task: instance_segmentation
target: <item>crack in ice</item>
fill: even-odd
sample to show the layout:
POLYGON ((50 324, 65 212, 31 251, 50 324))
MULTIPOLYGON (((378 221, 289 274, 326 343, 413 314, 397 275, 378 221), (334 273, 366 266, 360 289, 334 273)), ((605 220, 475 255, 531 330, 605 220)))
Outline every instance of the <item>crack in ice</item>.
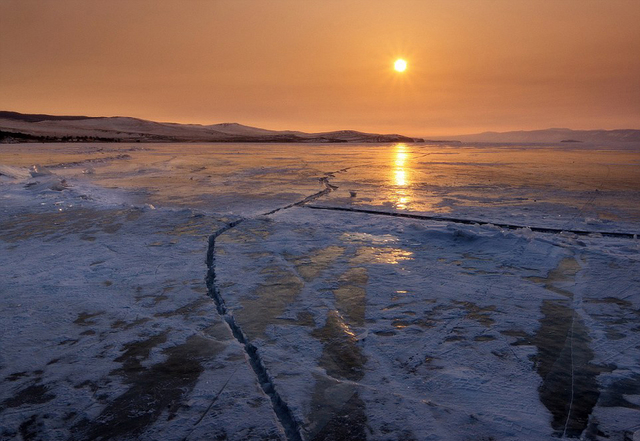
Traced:
POLYGON ((573 407, 575 387, 574 388, 575 381, 575 377, 573 346, 573 336, 574 332, 575 316, 576 312, 574 310, 572 316, 572 321, 570 330, 569 343, 571 366, 570 370, 571 374, 571 393, 570 397, 569 406, 562 437, 564 438, 566 435, 569 423, 571 419, 571 412, 573 407))
POLYGON ((400 212, 392 212, 345 207, 306 205, 306 208, 321 210, 341 211, 359 213, 415 219, 465 224, 470 225, 478 224, 479 225, 493 225, 501 228, 514 230, 527 228, 534 232, 549 233, 559 234, 560 233, 571 233, 582 236, 586 236, 592 234, 600 234, 606 237, 611 237, 636 239, 639 233, 610 232, 581 230, 571 230, 547 227, 537 227, 489 222, 481 220, 456 218, 424 215, 400 212))
POLYGON ((234 371, 231 374, 218 392, 198 420, 194 423, 193 427, 189 433, 183 438, 183 441, 186 441, 190 435, 194 432, 196 428, 208 413, 216 402, 230 381, 237 371, 239 366, 238 365, 234 371))
POLYGON ((301 206, 313 201, 339 188, 329 183, 329 177, 330 173, 325 176, 318 179, 324 185, 324 189, 318 192, 306 197, 301 200, 287 205, 282 207, 277 208, 263 214, 263 216, 268 216, 277 212, 291 208, 295 206, 301 206))
MULTIPOLYGON (((214 301, 218 313, 229 327, 234 337, 243 347, 248 358, 249 363, 254 372, 263 391, 271 400, 273 409, 284 431, 288 441, 303 441, 300 427, 288 405, 277 391, 274 382, 258 352, 258 348, 251 343, 239 324, 228 310, 216 283, 215 250, 216 238, 245 221, 245 218, 241 218, 227 224, 212 234, 209 238, 209 245, 207 251, 206 262, 208 269, 206 279, 208 294, 214 301)), ((296 206, 300 206, 317 199, 339 188, 329 183, 330 172, 318 180, 326 188, 299 201, 274 209, 262 215, 267 216, 296 206)))
POLYGON ((289 441, 302 441, 299 426, 289 407, 276 390, 274 383, 255 346, 251 344, 241 328, 227 309, 224 301, 216 285, 215 258, 215 241, 217 237, 245 220, 241 219, 226 225, 210 236, 207 254, 207 261, 208 271, 206 279, 209 295, 214 301, 219 314, 227 324, 236 340, 242 345, 247 355, 249 363, 254 372, 263 391, 271 400, 273 409, 289 441))

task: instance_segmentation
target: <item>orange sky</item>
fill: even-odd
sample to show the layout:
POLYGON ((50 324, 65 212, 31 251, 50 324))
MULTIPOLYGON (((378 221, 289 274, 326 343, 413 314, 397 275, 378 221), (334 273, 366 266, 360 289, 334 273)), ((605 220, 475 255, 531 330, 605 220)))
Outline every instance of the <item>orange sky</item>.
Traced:
POLYGON ((204 123, 235 122, 267 128, 318 131, 344 128, 422 136, 554 127, 589 128, 640 128, 640 1, 595 0, 417 0, 413 1, 211 0, 140 1, 134 0, 0 0, 0 109, 23 112, 101 116, 123 115, 161 121, 204 123), (393 61, 401 55, 410 65, 403 75, 393 72, 393 61))

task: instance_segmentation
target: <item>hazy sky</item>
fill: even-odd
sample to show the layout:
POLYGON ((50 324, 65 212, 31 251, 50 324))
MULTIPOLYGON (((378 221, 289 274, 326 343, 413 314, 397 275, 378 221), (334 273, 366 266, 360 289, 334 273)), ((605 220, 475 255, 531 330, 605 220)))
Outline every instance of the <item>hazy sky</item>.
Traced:
POLYGON ((76 114, 96 116, 123 115, 162 121, 203 123, 234 122, 274 129, 329 130, 346 128, 417 135, 461 134, 487 130, 535 129, 552 127, 589 128, 640 128, 640 0, 510 0, 498 1, 466 0, 418 1, 207 0, 143 1, 133 0, 0 0, 0 109, 31 113, 76 114), (393 60, 404 57, 409 67, 402 75, 393 71, 393 60))

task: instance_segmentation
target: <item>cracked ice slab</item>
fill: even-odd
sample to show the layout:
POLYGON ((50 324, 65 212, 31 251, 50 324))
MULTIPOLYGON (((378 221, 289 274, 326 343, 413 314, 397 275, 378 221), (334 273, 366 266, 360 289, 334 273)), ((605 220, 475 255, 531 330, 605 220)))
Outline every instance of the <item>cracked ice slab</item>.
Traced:
POLYGON ((4 193, 0 229, 2 300, 0 315, 0 439, 48 433, 50 439, 92 439, 98 436, 121 439, 284 439, 268 398, 261 391, 241 348, 216 312, 214 302, 208 297, 204 277, 206 273, 205 260, 209 234, 227 221, 187 209, 175 210, 99 204, 80 198, 74 191, 35 191, 31 188, 10 188, 4 193))
POLYGON ((503 231, 498 228, 423 222, 350 213, 325 212, 319 217, 314 210, 295 208, 268 218, 248 220, 218 237, 216 245, 216 282, 228 309, 257 350, 277 389, 299 421, 306 439, 387 439, 390 434, 411 439, 458 439, 470 433, 503 439, 545 439, 562 432, 568 417, 573 435, 585 431, 625 435, 637 413, 632 404, 595 403, 590 397, 620 395, 622 377, 630 381, 639 373, 630 360, 638 360, 636 320, 630 316, 640 306, 628 290, 639 283, 635 275, 640 269, 637 244, 627 239, 597 238, 539 234, 528 231, 503 231), (571 388, 571 376, 565 370, 539 371, 535 365, 562 362, 565 352, 552 349, 557 339, 575 348, 576 378, 591 378, 575 388, 577 400, 569 416, 564 409, 570 403, 559 393, 550 400, 543 397, 544 387, 571 388), (550 314, 545 305, 558 301, 581 321, 574 334, 560 332, 568 316, 550 314), (614 406, 627 416, 622 423, 610 415, 614 406), (609 305, 605 318, 596 311, 601 304, 609 305), (602 415, 596 420, 584 421, 584 414, 602 415), (614 278, 604 266, 619 267, 614 278), (610 328, 608 337, 602 326, 610 328))

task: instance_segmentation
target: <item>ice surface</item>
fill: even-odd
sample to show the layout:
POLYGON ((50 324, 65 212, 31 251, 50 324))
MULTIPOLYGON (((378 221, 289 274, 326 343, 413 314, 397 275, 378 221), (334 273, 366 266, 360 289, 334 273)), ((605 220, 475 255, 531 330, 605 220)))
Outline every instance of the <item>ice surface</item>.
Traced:
POLYGON ((167 432, 175 439, 187 437, 195 439, 226 434, 236 439, 279 437, 280 432, 267 398, 260 393, 252 372, 244 363, 244 353, 217 315, 202 280, 208 233, 222 222, 187 210, 171 212, 131 207, 103 207, 58 195, 53 203, 4 216, 0 233, 3 261, 0 365, 3 381, 0 412, 3 439, 35 434, 46 439, 95 439, 98 435, 108 438, 162 439, 167 432), (251 421, 244 418, 245 413, 252 413, 251 421))
POLYGON ((85 439, 100 436, 122 439, 233 439, 378 440, 549 439, 553 437, 630 440, 640 428, 640 242, 628 237, 604 237, 596 232, 640 233, 640 153, 629 151, 503 147, 497 148, 385 145, 26 144, 0 147, 0 296, 0 438, 85 439), (301 200, 323 207, 354 208, 481 220, 483 225, 410 219, 353 212, 309 209, 301 200), (537 233, 527 228, 506 230, 491 224, 589 230, 591 235, 537 233), (35 177, 28 169, 40 165, 35 177))

